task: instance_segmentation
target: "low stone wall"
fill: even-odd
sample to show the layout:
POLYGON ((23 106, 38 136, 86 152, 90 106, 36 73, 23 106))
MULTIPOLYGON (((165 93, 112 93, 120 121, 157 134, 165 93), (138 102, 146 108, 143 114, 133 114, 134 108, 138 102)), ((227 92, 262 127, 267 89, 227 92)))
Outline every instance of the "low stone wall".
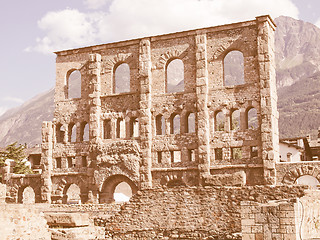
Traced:
POLYGON ((106 227, 106 239, 205 239, 205 238, 221 240, 228 239, 241 239, 241 201, 251 201, 259 203, 265 203, 271 200, 292 199, 303 196, 306 188, 302 186, 246 186, 244 187, 203 187, 183 188, 151 189, 138 192, 128 203, 123 205, 121 211, 117 214, 109 219, 97 218, 95 224, 106 227))
POLYGON ((241 202, 241 214, 242 236, 242 240, 251 240, 255 239, 264 240, 274 239, 281 240, 288 240, 286 239, 295 240, 301 239, 299 238, 298 223, 299 221, 297 216, 298 210, 298 205, 294 198, 292 201, 272 202, 262 204, 254 202, 241 202))
POLYGON ((12 204, 0 204, 0 227, 1 239, 6 239, 10 240, 12 239, 35 240, 47 240, 51 239, 51 235, 43 215, 36 207, 32 205, 12 204))

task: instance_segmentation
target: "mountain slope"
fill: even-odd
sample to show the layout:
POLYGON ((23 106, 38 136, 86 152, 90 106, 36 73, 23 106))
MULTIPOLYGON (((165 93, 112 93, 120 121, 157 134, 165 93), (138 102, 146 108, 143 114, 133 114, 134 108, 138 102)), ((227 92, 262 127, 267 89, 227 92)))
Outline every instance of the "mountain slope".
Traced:
POLYGON ((43 121, 50 121, 53 119, 54 103, 54 88, 49 91, 41 94, 28 101, 19 107, 10 110, 0 117, 0 146, 5 146, 13 142, 17 141, 22 144, 26 143, 29 145, 33 145, 41 143, 41 127, 43 121))
POLYGON ((292 85, 278 90, 278 94, 279 98, 278 103, 278 109, 280 114, 279 121, 279 126, 281 137, 288 137, 301 136, 310 134, 315 135, 317 134, 317 130, 320 125, 320 72, 318 72, 310 77, 305 78, 298 81, 292 85))
POLYGON ((294 19, 289 17, 282 16, 275 19, 275 22, 277 26, 275 34, 275 49, 276 63, 277 85, 278 88, 291 85, 301 79, 311 76, 320 70, 320 29, 314 25, 303 21, 294 19))

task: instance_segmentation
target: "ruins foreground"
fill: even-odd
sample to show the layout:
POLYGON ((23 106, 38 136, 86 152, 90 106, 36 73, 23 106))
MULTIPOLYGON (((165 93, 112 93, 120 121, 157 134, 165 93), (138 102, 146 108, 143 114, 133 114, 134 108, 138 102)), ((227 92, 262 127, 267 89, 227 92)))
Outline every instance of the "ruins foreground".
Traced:
MULTIPOLYGON (((274 54, 274 35, 275 25, 269 16, 261 16, 251 21, 145 38, 57 52, 56 65, 55 109, 53 122, 43 122, 42 131, 41 159, 38 173, 30 175, 14 175, 7 169, 4 176, 3 201, 14 203, 40 203, 32 205, 1 204, 2 217, 12 228, 0 231, 10 236, 19 236, 25 239, 119 239, 265 239, 300 239, 302 220, 318 221, 314 217, 319 211, 308 211, 308 218, 301 219, 302 210, 313 209, 310 204, 318 201, 316 192, 294 184, 300 176, 309 175, 318 178, 319 171, 316 164, 296 163, 292 165, 279 163, 279 136, 274 54), (118 205, 112 204, 116 187, 123 182, 129 185, 134 196, 119 209, 118 205), (22 212, 29 220, 28 228, 21 218, 22 212), (9 216, 19 220, 10 222, 9 216), (44 233, 35 237, 35 231, 44 233)), ((320 229, 310 224, 302 230, 305 236, 314 237, 320 235, 320 229)))

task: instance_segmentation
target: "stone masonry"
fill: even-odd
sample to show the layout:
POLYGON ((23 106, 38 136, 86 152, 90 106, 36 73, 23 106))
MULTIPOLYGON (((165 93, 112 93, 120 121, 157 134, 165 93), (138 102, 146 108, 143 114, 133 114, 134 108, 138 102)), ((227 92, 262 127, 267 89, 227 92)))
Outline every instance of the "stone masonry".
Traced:
MULTIPOLYGON (((276 162, 279 154, 278 135, 278 120, 274 57, 274 35, 275 25, 269 16, 261 16, 251 21, 106 44, 57 52, 56 67, 55 106, 53 122, 43 122, 42 135, 41 173, 30 176, 13 176, 7 181, 9 194, 8 199, 13 202, 22 202, 24 190, 29 186, 35 191, 35 202, 57 203, 76 202, 105 203, 112 202, 114 190, 119 183, 126 182, 131 188, 133 192, 154 187, 182 185, 187 186, 214 185, 240 186, 249 185, 276 185, 276 162), (227 85, 228 71, 226 58, 235 52, 240 53, 242 64, 242 82, 235 76, 236 82, 227 85), (169 73, 173 61, 181 61, 183 78, 178 91, 169 91, 171 85, 169 73), (118 70, 127 66, 127 76, 118 76, 124 73, 118 70), (73 89, 78 89, 78 95, 74 94, 73 89), (251 126, 252 121, 256 122, 256 126, 251 126), (251 116, 252 109, 256 116, 251 116)), ((235 64, 235 57, 231 66, 238 69, 241 64, 235 64)))

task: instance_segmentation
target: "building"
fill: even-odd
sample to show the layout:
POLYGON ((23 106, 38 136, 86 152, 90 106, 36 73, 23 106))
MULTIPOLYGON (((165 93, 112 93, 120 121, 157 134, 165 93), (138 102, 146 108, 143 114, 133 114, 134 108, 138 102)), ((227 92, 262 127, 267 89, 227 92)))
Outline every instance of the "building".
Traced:
POLYGON ((55 107, 53 122, 43 122, 41 153, 41 173, 30 176, 11 176, 8 182, 11 201, 21 201, 24 189, 29 186, 35 191, 35 202, 49 202, 58 203, 70 200, 70 196, 78 195, 82 202, 112 202, 115 189, 120 183, 125 182, 130 186, 133 193, 140 189, 161 186, 173 186, 177 185, 196 186, 209 184, 237 186, 248 185, 276 185, 276 164, 279 154, 278 120, 274 54, 274 22, 267 16, 261 16, 251 21, 125 41, 57 52, 56 65, 55 107))

